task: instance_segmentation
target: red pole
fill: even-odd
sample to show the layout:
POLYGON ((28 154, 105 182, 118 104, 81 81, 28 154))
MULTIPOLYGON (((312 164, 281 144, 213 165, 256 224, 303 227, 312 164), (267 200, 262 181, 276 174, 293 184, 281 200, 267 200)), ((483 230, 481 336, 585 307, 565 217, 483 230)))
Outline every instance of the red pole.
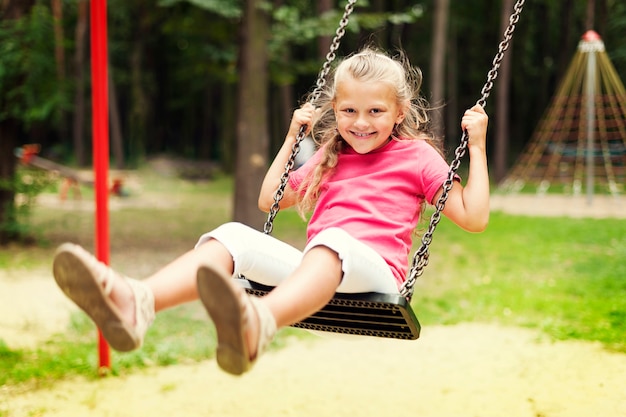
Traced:
MULTIPOLYGON (((108 200, 108 179, 109 157, 108 82, 107 21, 107 11, 106 0, 91 0, 90 20, 91 24, 91 62, 92 84, 92 105, 93 163, 95 186, 95 236, 96 256, 102 263, 109 264, 109 233, 108 200)), ((99 330, 98 334, 99 356, 99 370, 110 368, 110 357, 108 345, 99 330)))

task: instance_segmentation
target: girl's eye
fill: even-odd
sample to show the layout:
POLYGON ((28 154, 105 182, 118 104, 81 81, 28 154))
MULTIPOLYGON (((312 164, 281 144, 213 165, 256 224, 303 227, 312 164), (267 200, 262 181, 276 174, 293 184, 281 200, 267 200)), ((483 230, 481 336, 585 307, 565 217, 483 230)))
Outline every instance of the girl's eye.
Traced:
POLYGON ((371 113, 376 114, 381 112, 381 110, 376 108, 374 109, 373 110, 372 108, 371 113))

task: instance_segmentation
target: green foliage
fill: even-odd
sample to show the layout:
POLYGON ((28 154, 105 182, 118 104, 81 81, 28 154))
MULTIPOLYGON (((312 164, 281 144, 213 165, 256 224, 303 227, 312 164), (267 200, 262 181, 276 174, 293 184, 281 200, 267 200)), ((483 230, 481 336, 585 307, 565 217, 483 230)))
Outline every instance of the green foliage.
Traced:
MULTIPOLYGON (((108 4, 110 68, 117 92, 125 151, 131 156, 166 152, 216 159, 233 153, 233 130, 236 99, 233 92, 237 82, 238 33, 242 16, 242 0, 161 0, 157 2, 110 0, 108 4)), ((69 149, 72 140, 60 128, 63 114, 66 128, 73 111, 70 96, 75 86, 75 78, 69 76, 65 84, 59 84, 55 67, 53 26, 49 1, 38 0, 27 16, 17 20, 1 19, 0 25, 0 119, 17 118, 25 139, 36 132, 44 150, 60 144, 69 149)), ((512 100, 516 103, 511 119, 511 149, 514 154, 528 140, 584 30, 586 2, 572 2, 570 10, 564 10, 568 3, 540 0, 526 3, 509 53, 513 58, 512 100)), ((262 1, 259 5, 272 14, 270 54, 272 138, 281 138, 289 109, 273 86, 291 86, 293 106, 312 86, 321 64, 318 48, 318 36, 334 36, 345 2, 335 2, 333 11, 319 15, 314 3, 304 0, 278 2, 262 1)), ((457 97, 446 97, 448 111, 460 114, 459 110, 474 103, 500 39, 500 2, 457 2, 450 6, 448 56, 448 92, 459 92, 457 97)), ((433 1, 375 2, 359 0, 338 53, 342 57, 370 40, 390 48, 401 47, 407 50, 412 62, 424 68, 425 96, 429 96, 428 88, 433 18, 433 1)), ((597 25, 621 79, 626 77, 626 48, 621 39, 626 23, 626 4, 617 0, 606 0, 608 14, 596 13, 597 25)), ((63 1, 63 26, 66 67, 72 75, 78 0, 63 1)))
POLYGON ((14 204, 8 204, 7 208, 9 212, 7 217, 8 221, 0 225, 0 229, 12 236, 17 236, 19 240, 27 240, 31 239, 36 229, 31 222, 31 218, 36 202, 37 196, 48 189, 56 180, 53 174, 41 170, 25 168, 20 168, 12 181, 4 180, 0 179, 0 188, 9 189, 13 190, 15 194, 15 199, 14 204))
MULTIPOLYGON (((344 12, 344 8, 331 10, 319 15, 309 2, 300 1, 282 5, 272 10, 272 36, 268 46, 271 58, 270 64, 272 80, 279 85, 292 84, 300 77, 313 75, 319 73, 322 63, 316 50, 312 49, 309 56, 305 56, 297 61, 290 59, 293 48, 309 45, 321 36, 335 37, 340 19, 344 12)), ((422 11, 420 7, 413 6, 404 11, 398 12, 380 12, 354 11, 349 20, 347 31, 357 34, 365 30, 370 31, 380 30, 387 25, 413 24, 421 15, 422 11)), ((355 6, 361 9, 368 5, 366 1, 355 6)))
POLYGON ((605 41, 607 48, 607 52, 614 64, 622 75, 623 78, 626 73, 626 44, 623 42, 621 37, 623 33, 626 33, 626 5, 624 2, 617 0, 613 0, 610 5, 611 11, 607 27, 609 34, 615 34, 618 36, 609 36, 605 41))
POLYGON ((170 7, 180 3, 187 2, 202 9, 230 19, 240 18, 242 13, 240 1, 226 0, 159 0, 158 5, 164 7, 170 7))
POLYGON ((59 113, 68 107, 67 92, 60 86, 57 77, 54 56, 54 40, 52 24, 53 20, 48 7, 41 1, 36 4, 28 15, 16 20, 6 19, 0 20, 0 77, 0 120, 11 118, 22 121, 26 126, 42 121, 58 122, 59 113))
POLYGON ((396 25, 407 24, 411 24, 416 22, 418 18, 422 16, 422 9, 418 7, 409 7, 406 11, 402 12, 370 13, 356 13, 352 19, 352 27, 353 31, 357 32, 361 30, 377 30, 384 27, 388 24, 396 25))

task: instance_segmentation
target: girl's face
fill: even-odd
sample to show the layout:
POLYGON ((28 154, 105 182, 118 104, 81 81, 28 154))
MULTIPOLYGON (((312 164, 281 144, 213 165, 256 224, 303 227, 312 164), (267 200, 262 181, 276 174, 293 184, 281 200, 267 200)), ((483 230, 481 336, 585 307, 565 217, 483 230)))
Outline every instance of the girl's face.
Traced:
POLYGON ((348 77, 337 84, 336 96, 333 105, 339 133, 344 140, 358 153, 363 154, 368 153, 385 145, 389 140, 395 125, 401 122, 404 118, 404 111, 398 104, 394 88, 382 82, 364 82, 356 80, 351 77, 348 77))

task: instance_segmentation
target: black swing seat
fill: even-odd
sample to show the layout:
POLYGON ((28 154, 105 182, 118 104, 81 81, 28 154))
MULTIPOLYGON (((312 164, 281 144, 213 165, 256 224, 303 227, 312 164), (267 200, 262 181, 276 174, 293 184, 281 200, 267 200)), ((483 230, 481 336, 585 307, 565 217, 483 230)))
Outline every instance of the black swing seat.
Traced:
MULTIPOLYGON (((293 324, 292 327, 317 331, 410 340, 418 339, 420 332, 420 324, 407 299, 399 294, 388 294, 369 292, 367 293, 337 293, 325 307, 311 316, 300 322, 293 324)), ((240 276, 237 280, 248 293, 257 296, 263 296, 270 292, 273 287, 260 284, 240 276)))

